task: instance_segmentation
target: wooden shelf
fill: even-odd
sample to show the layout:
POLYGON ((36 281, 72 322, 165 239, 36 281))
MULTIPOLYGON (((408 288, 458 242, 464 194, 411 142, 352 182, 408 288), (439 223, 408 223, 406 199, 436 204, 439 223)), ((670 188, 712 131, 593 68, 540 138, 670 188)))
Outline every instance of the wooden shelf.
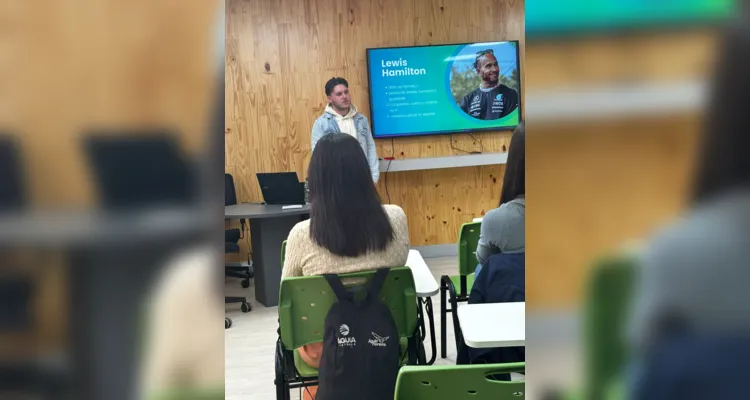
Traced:
POLYGON ((661 115, 665 113, 676 112, 696 111, 701 109, 705 103, 707 87, 705 82, 697 81, 640 84, 592 88, 582 88, 576 91, 562 90, 553 92, 527 93, 525 102, 526 119, 534 123, 538 121, 549 123, 574 120, 582 121, 629 116, 638 116, 661 115))
POLYGON ((476 166, 504 164, 507 162, 507 152, 502 153, 492 153, 474 154, 451 156, 403 159, 389 160, 380 160, 380 172, 392 172, 449 168, 455 168, 476 166))

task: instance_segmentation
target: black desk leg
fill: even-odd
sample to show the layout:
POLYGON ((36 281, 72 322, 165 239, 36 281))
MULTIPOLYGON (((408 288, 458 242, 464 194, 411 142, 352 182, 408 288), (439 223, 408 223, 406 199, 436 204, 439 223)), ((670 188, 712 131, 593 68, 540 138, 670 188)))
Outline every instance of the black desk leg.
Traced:
POLYGON ((420 338, 422 342, 425 340, 427 333, 424 322, 424 313, 422 304, 424 302, 429 320, 431 347, 431 359, 427 363, 427 365, 432 365, 435 361, 437 352, 436 345, 435 331, 433 311, 431 298, 427 297, 424 301, 422 298, 417 298, 418 306, 418 325, 421 331, 420 338))
POLYGON ((281 243, 288 238, 289 231, 302 219, 299 214, 275 218, 250 219, 250 225, 252 248, 255 291, 255 299, 266 307, 278 305, 279 289, 281 278, 281 243))
POLYGON ((425 301, 425 306, 429 320, 430 331, 431 343, 431 358, 427 364, 431 365, 435 363, 437 353, 436 342, 436 338, 434 320, 433 309, 431 297, 427 297, 425 301))

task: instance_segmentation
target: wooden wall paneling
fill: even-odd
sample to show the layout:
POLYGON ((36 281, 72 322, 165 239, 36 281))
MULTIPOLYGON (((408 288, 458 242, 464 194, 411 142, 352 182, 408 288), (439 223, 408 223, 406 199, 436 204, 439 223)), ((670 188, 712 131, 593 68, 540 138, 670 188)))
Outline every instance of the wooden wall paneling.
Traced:
POLYGON ((98 2, 95 7, 85 0, 64 2, 19 2, 10 8, 12 14, 3 23, 3 37, 16 41, 18 53, 13 55, 3 69, 24 90, 21 94, 3 90, 0 96, 12 99, 22 120, 17 122, 16 133, 20 135, 29 177, 32 202, 41 205, 87 205, 95 202, 87 165, 80 150, 81 132, 92 127, 117 127, 166 126, 175 128, 189 152, 199 151, 206 135, 208 116, 215 100, 212 96, 216 64, 214 27, 218 2, 208 1, 194 7, 175 7, 172 1, 133 0, 128 2, 108 1, 98 2))
POLYGON ((604 85, 678 81, 703 78, 710 70, 715 48, 716 35, 714 30, 695 30, 658 34, 636 34, 619 36, 578 38, 568 40, 536 41, 529 44, 524 66, 525 74, 522 79, 528 80, 528 84, 535 92, 560 88, 596 87, 604 85))
POLYGON ((482 215, 491 209, 496 207, 499 200, 503 174, 505 167, 501 165, 418 171, 390 172, 382 175, 377 189, 385 203, 390 192, 391 203, 400 205, 407 211, 411 243, 415 246, 431 245, 436 243, 452 243, 456 241, 458 231, 462 224, 482 215))

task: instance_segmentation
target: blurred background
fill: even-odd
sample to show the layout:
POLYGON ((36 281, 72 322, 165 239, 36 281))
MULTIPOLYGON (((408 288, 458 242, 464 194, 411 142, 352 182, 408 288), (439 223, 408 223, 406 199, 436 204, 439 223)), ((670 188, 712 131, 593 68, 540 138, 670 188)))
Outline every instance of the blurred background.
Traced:
MULTIPOLYGON (((594 350, 622 351, 620 346, 597 347, 590 331, 598 329, 587 325, 596 303, 605 308, 599 312, 614 315, 622 311, 616 301, 628 301, 616 284, 603 294, 592 289, 598 266, 607 260, 638 253, 654 230, 675 218, 687 205, 706 96, 707 83, 715 58, 717 33, 736 11, 735 2, 726 0, 636 1, 611 1, 605 2, 526 0, 526 50, 524 84, 527 96, 527 179, 528 195, 527 237, 528 247, 527 302, 528 396, 538 398, 548 390, 580 388, 596 374, 591 357, 617 359, 616 355, 594 350)), ((603 334, 617 343, 622 332, 616 328, 603 334)))
POLYGON ((224 218, 218 216, 223 192, 214 190, 223 166, 224 5, 221 1, 184 2, 172 0, 93 1, 65 1, 8 1, 0 5, 0 398, 41 399, 129 399, 180 388, 223 391, 223 337, 219 261, 208 250, 194 251, 220 237, 224 218), (179 330, 204 327, 180 344, 189 351, 181 356, 159 354, 168 361, 155 366, 150 348, 176 323, 183 323, 179 330), (190 319, 163 318, 159 313, 183 307, 203 291, 205 308, 190 319), (199 359, 197 354, 214 354, 219 363, 199 359), (204 370, 190 370, 189 357, 204 370), (192 290, 192 297, 181 294, 192 290))

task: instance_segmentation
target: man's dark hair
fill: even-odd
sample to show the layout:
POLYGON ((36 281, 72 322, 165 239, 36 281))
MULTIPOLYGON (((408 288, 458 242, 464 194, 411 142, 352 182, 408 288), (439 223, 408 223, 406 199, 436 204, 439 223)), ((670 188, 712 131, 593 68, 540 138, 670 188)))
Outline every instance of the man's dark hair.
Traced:
POLYGON ((701 202, 735 189, 750 188, 750 119, 747 114, 747 106, 750 102, 750 75, 746 72, 750 66, 750 29, 745 25, 737 25, 729 28, 723 36, 719 48, 719 56, 713 80, 712 94, 705 117, 705 122, 699 157, 693 195, 694 201, 701 202))
POLYGON ((366 157, 358 141, 350 135, 342 133, 327 133, 317 143, 313 152, 308 171, 308 181, 310 208, 310 236, 313 241, 322 247, 339 256, 354 257, 363 255, 369 251, 383 251, 393 238, 394 232, 373 181, 366 157))
POLYGON ((508 154, 501 192, 501 196, 499 205, 509 202, 521 195, 525 195, 525 122, 521 121, 513 132, 508 150, 508 154))
POLYGON ((476 53, 476 57, 474 63, 473 62, 473 67, 475 70, 479 68, 479 60, 484 56, 488 54, 492 54, 494 57, 494 50, 492 49, 485 49, 487 50, 482 50, 476 53))
POLYGON ((341 84, 348 88, 349 86, 347 80, 341 77, 334 77, 327 81, 327 82, 325 86, 325 90, 326 96, 330 96, 333 91, 333 90, 337 85, 341 84))

